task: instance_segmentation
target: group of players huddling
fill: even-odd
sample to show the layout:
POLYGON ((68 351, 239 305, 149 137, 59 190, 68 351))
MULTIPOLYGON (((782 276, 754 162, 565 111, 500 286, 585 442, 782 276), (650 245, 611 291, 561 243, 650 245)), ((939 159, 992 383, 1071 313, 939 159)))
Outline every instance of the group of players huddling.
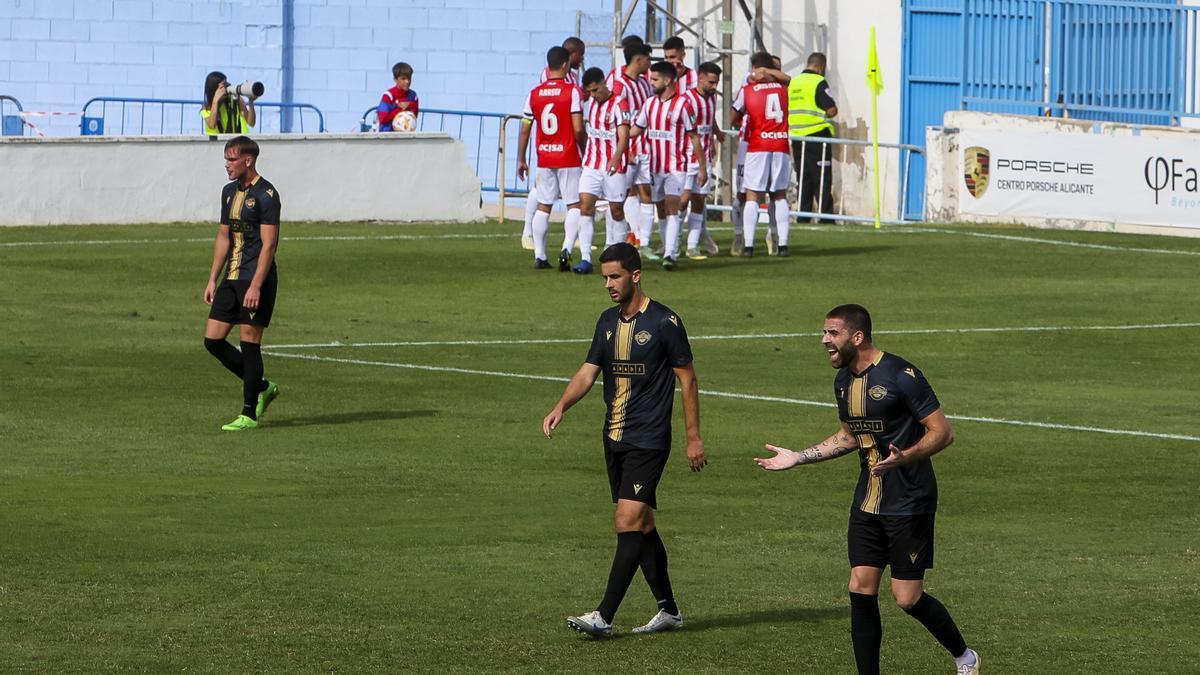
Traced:
MULTIPOLYGON (((565 233, 558 260, 560 271, 593 272, 592 253, 597 202, 608 202, 604 245, 626 241, 640 248, 641 258, 660 262, 666 271, 676 269, 680 256, 680 238, 686 227, 685 253, 689 259, 702 260, 720 250, 706 228, 706 198, 715 189, 714 166, 717 145, 725 140, 717 124, 717 92, 723 70, 709 61, 694 70, 684 65, 685 44, 676 36, 663 43, 664 60, 651 64, 652 48, 635 35, 622 40, 625 65, 606 74, 598 67, 581 71, 585 46, 577 37, 547 51, 547 66, 525 102, 518 151, 518 178, 529 178, 528 149, 532 137, 538 166, 527 204, 523 245, 534 252, 536 269, 551 269, 546 243, 551 209, 558 200, 566 206, 565 233), (572 267, 572 249, 578 244, 581 260, 572 267), (656 229, 660 246, 651 246, 656 229)), ((752 257, 760 197, 772 199, 767 243, 770 254, 788 256, 788 204, 785 197, 791 172, 787 88, 790 77, 780 70, 778 59, 764 52, 751 56, 751 70, 732 105, 732 122, 740 127, 733 254, 752 257)))

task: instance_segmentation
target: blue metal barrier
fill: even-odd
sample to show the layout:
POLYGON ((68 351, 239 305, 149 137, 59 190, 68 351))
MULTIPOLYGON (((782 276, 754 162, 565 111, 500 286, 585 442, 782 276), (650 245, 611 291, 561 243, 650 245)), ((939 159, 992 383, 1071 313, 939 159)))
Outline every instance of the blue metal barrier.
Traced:
POLYGON ((1172 0, 964 0, 962 102, 964 109, 1074 117, 1143 124, 1175 124, 1183 117, 1200 117, 1200 100, 1196 80, 1199 7, 1178 5, 1172 0))
POLYGON ((25 126, 23 119, 19 114, 12 114, 6 111, 6 107, 15 107, 18 113, 23 112, 23 107, 19 100, 14 97, 6 95, 0 95, 0 135, 9 136, 24 136, 25 126))
MULTIPOLYGON (((445 109, 421 108, 417 117, 417 131, 443 131, 463 141, 467 147, 468 159, 474 166, 477 176, 481 179, 483 192, 500 192, 501 166, 502 158, 505 152, 516 152, 518 129, 504 129, 505 113, 479 112, 445 109), (503 129, 505 138, 500 138, 503 129)), ((527 183, 516 178, 514 170, 504 176, 505 192, 524 193, 528 188, 527 183)), ((377 107, 373 106, 364 111, 359 128, 366 133, 376 128, 377 107)))
MULTIPOLYGON (((203 133, 203 122, 199 112, 203 105, 203 100, 112 97, 97 97, 89 100, 83 107, 84 118, 81 128, 81 135, 154 135, 167 134, 190 135, 203 133)), ((257 116, 254 130, 259 133, 279 133, 283 110, 289 110, 299 114, 293 115, 293 129, 298 125, 297 133, 306 133, 305 119, 309 119, 307 131, 325 132, 324 114, 312 104, 255 101, 257 116)))

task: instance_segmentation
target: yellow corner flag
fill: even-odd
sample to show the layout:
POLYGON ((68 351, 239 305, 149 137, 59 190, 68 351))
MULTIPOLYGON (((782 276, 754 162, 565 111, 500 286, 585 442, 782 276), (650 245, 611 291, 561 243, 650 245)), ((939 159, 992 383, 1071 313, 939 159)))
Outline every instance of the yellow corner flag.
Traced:
POLYGON ((878 115, 877 100, 883 88, 883 80, 879 67, 879 63, 876 45, 876 29, 872 25, 870 32, 867 79, 868 86, 872 93, 872 122, 871 129, 874 157, 873 171, 874 175, 874 223, 876 229, 881 228, 879 172, 880 174, 878 135, 878 115))

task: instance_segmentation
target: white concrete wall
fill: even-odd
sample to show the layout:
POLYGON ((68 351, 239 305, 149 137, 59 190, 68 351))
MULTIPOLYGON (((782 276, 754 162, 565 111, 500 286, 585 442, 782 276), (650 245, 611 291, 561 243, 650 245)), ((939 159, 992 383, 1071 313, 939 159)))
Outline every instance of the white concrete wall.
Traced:
MULTIPOLYGON (((1193 146, 1200 130, 1160 126, 1146 126, 1077 120, 963 111, 948 111, 944 117, 944 127, 930 127, 927 133, 927 154, 926 207, 930 222, 995 222, 1028 225, 1032 227, 1200 237, 1200 229, 1182 222, 1172 228, 1131 220, 1099 220, 1083 218, 1047 217, 1024 213, 1000 216, 964 213, 963 205, 966 189, 959 138, 961 129, 982 129, 1061 134, 1084 135, 1101 143, 1106 138, 1122 138, 1136 136, 1178 140, 1180 147, 1193 146)), ((1131 199, 1134 190, 1146 188, 1138 181, 1127 186, 1131 199)))
MULTIPOLYGON (((870 139, 872 96, 866 84, 866 76, 870 26, 876 26, 877 47, 885 86, 878 100, 880 143, 899 142, 901 122, 901 80, 903 8, 898 0, 764 0, 764 39, 767 49, 781 57, 786 71, 794 75, 802 71, 808 54, 814 51, 825 51, 829 64, 827 79, 838 107, 837 134, 841 139, 870 139)), ((834 156, 836 161, 835 196, 846 215, 867 216, 873 214, 873 161, 869 149, 839 147, 834 156)), ((894 217, 898 207, 900 192, 900 157, 896 150, 881 150, 881 189, 884 213, 894 217)), ((738 5, 734 3, 735 21, 734 48, 752 51, 750 31, 738 5)), ((713 6, 715 0, 677 0, 681 18, 692 17, 713 6)), ((736 56, 732 75, 739 86, 748 69, 748 57, 736 56)), ((719 10, 709 18, 704 32, 712 42, 721 43, 715 20, 721 15, 719 10)), ((691 46, 697 39, 685 34, 684 39, 691 46)))
MULTIPOLYGON (((227 181, 223 160, 223 142, 194 137, 119 137, 111 138, 0 138, 0 225, 107 224, 218 221, 220 189, 227 181)), ((467 161, 464 143, 442 133, 288 135, 260 136, 259 172, 276 186, 282 198, 282 223, 301 221, 408 221, 465 222, 481 220, 480 181, 467 161), (378 177, 383 167, 388 178, 383 182, 378 177)))

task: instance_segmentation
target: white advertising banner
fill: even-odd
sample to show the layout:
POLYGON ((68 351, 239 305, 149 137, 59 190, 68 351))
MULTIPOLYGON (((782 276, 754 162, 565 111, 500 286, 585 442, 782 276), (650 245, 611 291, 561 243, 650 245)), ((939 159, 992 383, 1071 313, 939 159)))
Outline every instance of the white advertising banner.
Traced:
POLYGON ((990 128, 960 128, 962 182, 958 209, 964 214, 1018 218, 1023 217, 1123 223, 1200 229, 1200 134, 1179 133, 1166 137, 1073 133, 1048 133, 990 128))

